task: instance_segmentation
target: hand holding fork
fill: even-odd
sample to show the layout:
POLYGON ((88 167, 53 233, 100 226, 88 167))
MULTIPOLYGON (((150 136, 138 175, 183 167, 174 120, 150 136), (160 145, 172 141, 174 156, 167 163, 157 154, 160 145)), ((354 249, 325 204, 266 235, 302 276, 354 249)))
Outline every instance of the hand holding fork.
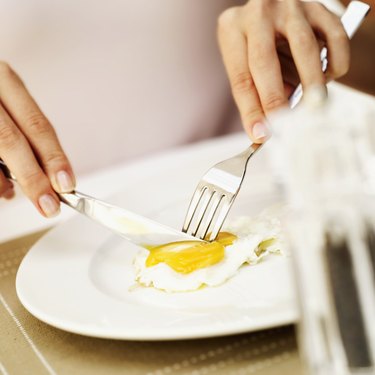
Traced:
MULTIPOLYGON (((185 219, 183 226, 183 232, 199 238, 211 241, 216 238, 242 185, 248 163, 251 157, 261 148, 261 144, 253 144, 250 147, 241 153, 231 158, 220 162, 209 169, 199 182, 191 200, 185 219)), ((369 10, 369 6, 359 1, 353 1, 349 5, 341 20, 346 33, 350 39, 362 22, 369 10)), ((292 110, 302 98, 303 92, 301 84, 299 84, 289 99, 289 105, 292 110)), ((328 52, 325 46, 321 51, 320 55, 323 73, 326 71, 328 64, 327 56, 328 52)))

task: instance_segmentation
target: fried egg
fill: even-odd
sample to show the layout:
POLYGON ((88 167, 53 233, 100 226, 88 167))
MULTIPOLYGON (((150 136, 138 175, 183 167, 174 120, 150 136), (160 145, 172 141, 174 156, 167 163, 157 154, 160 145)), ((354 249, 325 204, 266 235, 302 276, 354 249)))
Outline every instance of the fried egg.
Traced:
POLYGON ((184 292, 197 290, 204 286, 214 287, 221 284, 237 274, 242 265, 246 264, 253 265, 257 263, 262 259, 272 253, 283 253, 284 251, 279 214, 274 209, 273 212, 266 211, 257 217, 239 217, 227 223, 215 241, 207 243, 196 241, 187 241, 167 244, 155 247, 140 249, 134 260, 135 281, 142 286, 151 287, 169 292, 184 292))

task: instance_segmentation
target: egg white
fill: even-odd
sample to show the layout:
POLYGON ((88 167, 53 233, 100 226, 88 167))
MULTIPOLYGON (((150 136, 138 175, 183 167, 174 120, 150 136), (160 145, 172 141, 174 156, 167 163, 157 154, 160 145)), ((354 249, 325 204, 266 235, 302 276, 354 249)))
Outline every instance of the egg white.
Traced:
POLYGON ((169 292, 184 292, 196 290, 203 286, 216 286, 221 284, 235 275, 243 264, 247 264, 254 265, 270 253, 283 253, 285 246, 282 238, 279 212, 273 211, 274 212, 267 211, 255 218, 245 217, 240 217, 227 223, 223 230, 234 234, 238 237, 233 244, 226 247, 224 257, 222 261, 206 268, 202 268, 187 274, 178 273, 164 263, 160 263, 154 266, 146 267, 146 260, 149 254, 148 249, 140 249, 134 260, 135 279, 138 284, 148 287, 152 287, 169 292), (261 254, 257 255, 258 245, 264 241, 270 239, 275 239, 272 244, 265 249, 261 254))

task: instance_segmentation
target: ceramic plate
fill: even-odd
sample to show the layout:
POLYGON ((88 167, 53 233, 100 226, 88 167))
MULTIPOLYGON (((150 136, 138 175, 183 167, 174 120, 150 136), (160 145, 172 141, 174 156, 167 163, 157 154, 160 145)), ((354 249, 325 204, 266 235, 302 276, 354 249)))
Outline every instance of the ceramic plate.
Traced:
MULTIPOLYGON (((31 249, 20 266, 16 283, 18 296, 27 310, 40 320, 64 330, 90 336, 117 339, 146 340, 164 340, 208 337, 238 333, 268 328, 293 322, 297 316, 294 297, 289 258, 273 255, 257 265, 241 267, 237 275, 221 286, 185 293, 168 293, 149 288, 131 288, 134 284, 132 261, 138 248, 82 216, 77 216, 52 230, 31 249)), ((164 223, 177 227, 181 225, 191 192, 191 177, 188 172, 176 180, 173 189, 167 188, 167 182, 171 175, 171 170, 165 167, 164 172, 157 172, 158 178, 131 185, 107 200, 151 217, 164 223)), ((270 184, 252 176, 255 183, 245 184, 230 215, 254 214, 278 201, 277 195, 269 189, 270 184)))

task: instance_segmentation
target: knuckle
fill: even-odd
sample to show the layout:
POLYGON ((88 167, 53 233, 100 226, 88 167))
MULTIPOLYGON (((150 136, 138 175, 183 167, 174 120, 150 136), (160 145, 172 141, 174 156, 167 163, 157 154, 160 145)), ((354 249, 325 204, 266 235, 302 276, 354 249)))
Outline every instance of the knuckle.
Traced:
POLYGON ((281 107, 281 106, 285 105, 285 98, 281 95, 278 93, 274 93, 267 95, 267 96, 263 101, 262 99, 263 106, 266 112, 268 112, 276 109, 281 107))
POLYGON ((66 157, 65 156, 61 151, 57 150, 49 152, 47 155, 46 155, 42 157, 43 161, 43 164, 50 165, 57 165, 61 168, 66 167, 68 166, 68 162, 66 157))
POLYGON ((41 186, 45 185, 44 184, 45 177, 41 170, 36 169, 34 170, 28 171, 23 174, 23 175, 18 177, 22 182, 23 187, 27 190, 26 191, 30 193, 31 191, 35 190, 41 186))
POLYGON ((253 90, 255 86, 252 78, 250 72, 246 71, 248 72, 243 72, 237 73, 234 77, 232 81, 232 89, 234 94, 240 94, 248 92, 253 90))
POLYGON ((39 197, 45 194, 53 194, 53 190, 51 186, 50 181, 40 168, 32 168, 34 169, 24 172, 18 176, 18 180, 21 188, 26 195, 33 201, 37 201, 39 197))
POLYGON ((50 134, 51 132, 51 128, 48 121, 43 115, 43 114, 37 112, 33 112, 28 115, 26 122, 26 124, 29 130, 35 134, 40 135, 50 134))
POLYGON ((249 51, 249 55, 251 56, 251 62, 256 64, 260 67, 264 66, 268 66, 268 63, 272 55, 272 46, 271 49, 268 45, 260 43, 258 43, 253 45, 249 51))
POLYGON ((327 9, 324 4, 320 3, 322 2, 314 1, 309 1, 311 2, 306 2, 305 5, 306 6, 314 10, 314 11, 318 11, 318 12, 327 10, 327 9))
POLYGON ((300 31, 300 33, 296 34, 294 38, 295 42, 298 46, 308 46, 312 44, 315 40, 312 33, 305 31, 300 31))
POLYGON ((270 2, 267 0, 252 0, 247 3, 247 8, 256 14, 256 16, 263 16, 269 14, 270 8, 270 2))
POLYGON ((218 28, 219 32, 221 30, 226 31, 224 30, 230 29, 235 25, 237 20, 239 9, 241 7, 230 7, 224 11, 219 15, 217 23, 218 24, 218 28))
POLYGON ((15 147, 19 140, 19 132, 17 128, 13 126, 11 126, 7 124, 2 124, 2 126, 0 126, 0 142, 1 148, 9 149, 15 147))
MULTIPOLYGON (((292 28, 296 32, 298 31, 301 20, 299 11, 293 7, 285 7, 284 12, 284 20, 287 30, 292 28)), ((297 6, 298 10, 301 7, 297 6)))
POLYGON ((259 119, 263 117, 263 113, 261 108, 257 106, 252 106, 245 109, 242 115, 242 118, 244 123, 248 123, 255 119, 259 119))

